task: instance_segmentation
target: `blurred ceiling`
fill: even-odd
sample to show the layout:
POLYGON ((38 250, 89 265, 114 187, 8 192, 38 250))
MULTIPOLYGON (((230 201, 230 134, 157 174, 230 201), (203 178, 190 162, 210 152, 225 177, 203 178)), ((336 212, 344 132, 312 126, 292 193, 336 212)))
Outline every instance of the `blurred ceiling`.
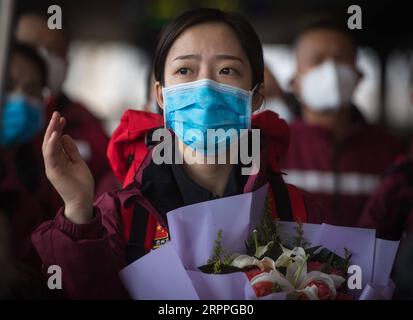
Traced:
POLYGON ((17 4, 16 15, 28 11, 38 11, 46 13, 49 5, 56 4, 61 6, 63 13, 63 25, 71 30, 74 38, 84 38, 98 40, 127 40, 150 51, 153 47, 158 33, 164 23, 186 9, 197 7, 216 7, 240 12, 249 18, 259 34, 263 42, 270 43, 289 43, 294 39, 294 35, 307 23, 318 18, 332 17, 346 25, 348 17, 347 8, 354 3, 362 8, 362 30, 352 31, 361 44, 370 46, 376 49, 382 55, 395 48, 402 49, 413 47, 413 31, 411 27, 412 12, 407 1, 386 0, 382 1, 310 0, 181 0, 74 0, 67 1, 57 0, 19 0, 17 4))

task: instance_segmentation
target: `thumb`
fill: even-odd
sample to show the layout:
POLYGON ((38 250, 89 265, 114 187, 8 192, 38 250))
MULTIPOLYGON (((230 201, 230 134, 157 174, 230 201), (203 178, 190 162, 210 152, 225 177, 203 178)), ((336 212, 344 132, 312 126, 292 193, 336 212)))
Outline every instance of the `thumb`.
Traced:
POLYGON ((61 144, 66 154, 72 162, 77 162, 81 160, 82 160, 82 158, 75 143, 72 138, 68 135, 63 135, 61 139, 61 144))

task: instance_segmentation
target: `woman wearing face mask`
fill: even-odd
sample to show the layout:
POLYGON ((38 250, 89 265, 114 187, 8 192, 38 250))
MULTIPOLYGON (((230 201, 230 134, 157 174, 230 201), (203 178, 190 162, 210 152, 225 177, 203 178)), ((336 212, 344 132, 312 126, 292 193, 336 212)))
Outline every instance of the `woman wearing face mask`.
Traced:
POLYGON ((43 221, 49 219, 62 204, 57 194, 48 181, 44 173, 41 152, 41 133, 44 127, 44 108, 42 104, 42 91, 46 84, 46 75, 47 71, 44 62, 34 49, 26 45, 16 43, 11 46, 6 85, 6 92, 0 116, 0 211, 5 212, 10 228, 10 250, 12 258, 34 268, 39 268, 39 260, 30 240, 32 231, 43 221))
POLYGON ((273 113, 264 111, 251 118, 251 113, 262 104, 263 61, 261 44, 256 34, 247 21, 235 14, 212 9, 198 9, 182 14, 165 27, 159 41, 154 60, 154 72, 157 102, 164 112, 164 116, 136 111, 127 111, 112 138, 108 151, 112 167, 125 188, 119 192, 105 194, 93 204, 93 179, 70 137, 61 134, 66 120, 55 112, 44 137, 43 150, 47 175, 64 200, 65 205, 53 221, 47 222, 37 229, 32 238, 45 266, 56 264, 62 267, 65 293, 72 298, 97 298, 122 297, 123 290, 117 275, 121 268, 168 240, 166 213, 181 206, 251 191, 269 182, 271 186, 268 196, 272 206, 273 216, 291 220, 299 218, 303 221, 320 222, 320 218, 296 188, 283 183, 278 167, 278 160, 285 153, 288 143, 288 126, 273 113), (210 141, 205 145, 201 135, 189 134, 193 130, 203 133, 208 129, 230 129, 236 133, 252 127, 261 129, 260 169, 256 175, 241 175, 242 166, 233 164, 206 164, 189 162, 187 157, 195 155, 198 160, 210 155, 210 150, 228 151, 226 138, 218 145, 210 141), (153 130, 164 125, 174 134, 184 163, 157 164, 154 155, 156 151, 153 130))
POLYGON ((2 110, 2 123, 0 135, 0 144, 4 147, 11 147, 21 145, 30 141, 39 134, 44 125, 44 111, 42 91, 46 86, 46 67, 44 62, 40 56, 29 46, 21 44, 16 44, 12 50, 8 80, 6 83, 6 95, 2 110))

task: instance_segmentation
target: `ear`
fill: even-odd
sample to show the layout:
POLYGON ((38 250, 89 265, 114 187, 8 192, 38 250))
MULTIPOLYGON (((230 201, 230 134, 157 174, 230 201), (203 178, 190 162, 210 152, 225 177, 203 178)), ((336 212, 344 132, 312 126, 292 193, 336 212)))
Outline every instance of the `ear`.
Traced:
POLYGON ((256 88, 253 94, 252 101, 252 112, 256 111, 262 104, 264 100, 264 85, 265 84, 261 83, 256 88))
POLYGON ((164 103, 162 91, 162 86, 159 81, 156 81, 155 84, 156 98, 157 102, 161 109, 164 109, 164 103))

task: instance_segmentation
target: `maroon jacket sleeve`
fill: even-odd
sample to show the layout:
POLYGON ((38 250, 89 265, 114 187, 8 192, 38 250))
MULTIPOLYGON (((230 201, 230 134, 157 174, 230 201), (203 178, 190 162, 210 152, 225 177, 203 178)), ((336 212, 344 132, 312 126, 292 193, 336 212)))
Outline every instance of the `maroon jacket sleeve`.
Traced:
POLYGON ((376 229, 377 236, 384 239, 399 240, 404 231, 408 231, 410 226, 408 225, 412 214, 413 202, 413 186, 409 185, 403 172, 399 172, 389 176, 383 181, 372 195, 365 207, 358 223, 358 227, 371 228, 376 229))
POLYGON ((119 201, 115 193, 106 193, 95 202, 94 211, 94 217, 88 224, 74 224, 64 217, 64 208, 60 209, 54 220, 46 221, 35 230, 32 236, 32 241, 42 261, 44 274, 48 276, 47 272, 49 265, 59 265, 62 271, 62 288, 66 297, 72 299, 120 299, 128 297, 120 281, 118 274, 120 270, 125 264, 124 254, 125 250, 124 240, 121 235, 121 224, 118 213, 119 201))

